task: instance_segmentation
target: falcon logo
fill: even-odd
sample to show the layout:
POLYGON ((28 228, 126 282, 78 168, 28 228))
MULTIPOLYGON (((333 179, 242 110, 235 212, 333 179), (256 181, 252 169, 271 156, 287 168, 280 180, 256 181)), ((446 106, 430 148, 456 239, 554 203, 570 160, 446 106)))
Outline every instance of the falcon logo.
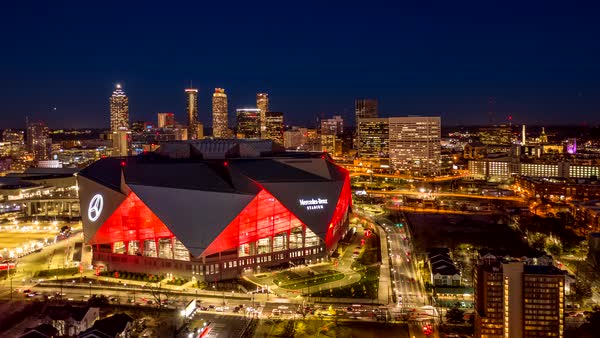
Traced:
POLYGON ((90 221, 95 222, 99 217, 101 213, 103 206, 103 197, 99 194, 95 194, 97 195, 94 195, 90 202, 88 209, 88 217, 90 221))

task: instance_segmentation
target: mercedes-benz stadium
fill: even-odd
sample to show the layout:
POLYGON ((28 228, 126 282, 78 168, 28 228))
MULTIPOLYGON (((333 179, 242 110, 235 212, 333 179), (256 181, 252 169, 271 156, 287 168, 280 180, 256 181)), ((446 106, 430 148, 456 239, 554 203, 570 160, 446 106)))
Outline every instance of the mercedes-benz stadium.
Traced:
POLYGON ((152 153, 133 157, 101 159, 83 170, 77 175, 85 241, 93 249, 93 264, 104 269, 173 274, 201 280, 214 281, 239 277, 246 270, 261 271, 293 263, 316 263, 328 258, 335 250, 338 242, 348 231, 348 218, 352 201, 348 172, 330 161, 326 155, 284 153, 267 157, 207 159, 190 157, 175 158, 152 153))

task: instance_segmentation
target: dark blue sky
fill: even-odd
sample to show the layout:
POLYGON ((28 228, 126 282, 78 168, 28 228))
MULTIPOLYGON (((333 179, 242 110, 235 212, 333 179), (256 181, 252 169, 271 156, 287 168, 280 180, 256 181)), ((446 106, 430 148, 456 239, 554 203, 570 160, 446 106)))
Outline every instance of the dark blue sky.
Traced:
POLYGON ((517 124, 600 123, 600 22, 597 18, 598 8, 569 1, 412 1, 401 4, 397 1, 334 2, 330 1, 166 1, 154 2, 64 1, 12 1, 0 4, 0 127, 23 127, 25 116, 47 121, 51 127, 108 127, 108 98, 116 82, 121 82, 130 99, 131 120, 155 120, 157 111, 173 111, 182 122, 185 105, 184 89, 191 79, 200 90, 200 119, 209 122, 210 96, 214 87, 224 87, 229 95, 230 115, 236 108, 253 105, 255 92, 266 91, 271 95, 271 110, 284 112, 288 123, 311 123, 321 114, 327 116, 339 113, 351 117, 354 97, 378 97, 382 115, 441 114, 445 125, 489 123, 489 97, 495 97, 496 121, 502 121, 510 113, 517 124))

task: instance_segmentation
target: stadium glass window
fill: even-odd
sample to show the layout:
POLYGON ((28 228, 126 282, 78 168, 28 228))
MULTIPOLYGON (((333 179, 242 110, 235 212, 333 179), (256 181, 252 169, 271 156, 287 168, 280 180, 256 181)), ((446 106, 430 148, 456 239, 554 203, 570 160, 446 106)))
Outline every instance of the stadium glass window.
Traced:
POLYGON ((251 255, 251 250, 250 243, 246 243, 239 246, 238 255, 240 257, 245 257, 251 255))
POLYGON ((285 233, 281 233, 276 235, 275 235, 273 239, 273 252, 275 252, 287 250, 286 240, 287 234, 285 233))
POLYGON ((172 259, 173 259, 173 247, 171 238, 162 238, 158 240, 159 247, 159 251, 158 249, 159 254, 159 258, 172 259))
POLYGON ((120 254, 125 254, 125 243, 122 241, 118 241, 113 243, 113 253, 120 254))
POLYGON ((189 261, 190 259, 190 255, 188 251, 183 244, 178 239, 174 238, 173 243, 174 241, 174 258, 177 260, 189 261))
POLYGON ((257 252, 258 254, 269 253, 271 252, 271 238, 269 237, 265 238, 262 238, 257 241, 257 252))
POLYGON ((289 248, 292 249, 302 248, 303 242, 302 226, 297 226, 293 228, 292 228, 290 232, 289 244, 289 248))
POLYGON ((139 255, 140 253, 140 245, 138 240, 132 240, 134 241, 129 241, 128 246, 128 254, 131 255, 139 255))
POLYGON ((319 245, 319 239, 317 235, 311 230, 307 227, 306 229, 305 242, 305 247, 311 247, 319 245))
POLYGON ((144 240, 144 256, 151 257, 157 257, 157 253, 156 242, 154 239, 144 240))

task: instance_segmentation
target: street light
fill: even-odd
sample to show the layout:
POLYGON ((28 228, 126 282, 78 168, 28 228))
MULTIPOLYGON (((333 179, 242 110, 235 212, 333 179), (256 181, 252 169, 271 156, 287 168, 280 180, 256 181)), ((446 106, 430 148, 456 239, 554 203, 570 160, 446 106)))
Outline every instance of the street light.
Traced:
POLYGON ((90 299, 92 295, 91 293, 92 285, 92 281, 89 281, 89 295, 90 299))

